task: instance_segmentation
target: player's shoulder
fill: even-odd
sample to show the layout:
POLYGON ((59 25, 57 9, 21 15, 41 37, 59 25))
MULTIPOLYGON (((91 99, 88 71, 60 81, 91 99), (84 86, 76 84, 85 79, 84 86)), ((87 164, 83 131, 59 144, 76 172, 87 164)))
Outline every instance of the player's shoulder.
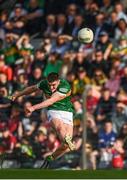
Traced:
POLYGON ((68 93, 71 89, 70 85, 68 81, 64 79, 60 79, 60 83, 57 89, 59 92, 64 93, 68 93))
POLYGON ((69 82, 65 79, 61 78, 60 81, 60 86, 66 86, 64 87, 69 86, 70 86, 69 82))
POLYGON ((46 79, 42 79, 37 85, 38 88, 41 88, 47 86, 47 80, 46 79))

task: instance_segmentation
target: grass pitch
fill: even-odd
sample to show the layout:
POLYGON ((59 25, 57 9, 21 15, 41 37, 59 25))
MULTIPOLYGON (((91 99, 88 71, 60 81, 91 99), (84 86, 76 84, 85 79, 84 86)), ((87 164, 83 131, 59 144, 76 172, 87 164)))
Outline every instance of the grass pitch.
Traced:
POLYGON ((0 170, 0 179, 127 179, 127 171, 125 170, 98 170, 94 171, 90 170, 70 170, 48 170, 30 169, 4 169, 0 170))

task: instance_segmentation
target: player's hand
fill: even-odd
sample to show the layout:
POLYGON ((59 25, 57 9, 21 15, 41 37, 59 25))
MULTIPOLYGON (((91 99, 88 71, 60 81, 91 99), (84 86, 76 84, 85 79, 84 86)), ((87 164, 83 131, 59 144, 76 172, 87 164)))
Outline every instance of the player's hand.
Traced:
POLYGON ((15 101, 18 97, 17 93, 13 94, 13 95, 8 97, 11 101, 15 101))
POLYGON ((27 116, 30 116, 34 110, 35 109, 31 106, 32 107, 27 107, 25 110, 27 116))
POLYGON ((18 97, 14 94, 14 95, 8 97, 11 101, 15 101, 18 97))

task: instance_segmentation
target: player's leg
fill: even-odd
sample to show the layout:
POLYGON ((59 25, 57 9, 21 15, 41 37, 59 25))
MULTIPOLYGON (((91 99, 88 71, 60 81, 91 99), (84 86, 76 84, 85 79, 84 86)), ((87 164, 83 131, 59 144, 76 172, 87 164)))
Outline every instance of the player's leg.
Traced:
POLYGON ((60 140, 61 140, 61 146, 51 155, 46 158, 46 160, 42 166, 44 168, 45 168, 49 165, 48 164, 47 160, 50 161, 55 159, 61 156, 67 152, 71 150, 74 150, 74 145, 72 141, 73 131, 73 114, 70 112, 63 111, 49 110, 47 114, 48 115, 48 119, 58 135, 60 140))
POLYGON ((57 148, 55 152, 46 158, 46 159, 40 168, 45 168, 45 169, 49 167, 49 163, 54 160, 68 152, 75 149, 74 145, 72 141, 73 131, 73 125, 67 124, 62 121, 58 119, 53 119, 51 122, 51 123, 53 127, 56 131, 59 136, 59 137, 61 141, 61 145, 58 149, 57 148))
POLYGON ((62 121, 58 119, 53 119, 52 121, 52 125, 56 130, 56 131, 58 134, 61 141, 61 145, 52 155, 54 159, 55 159, 61 156, 67 152, 72 151, 70 150, 74 150, 75 146, 74 148, 74 145, 72 141, 73 133, 73 125, 67 124, 62 121))

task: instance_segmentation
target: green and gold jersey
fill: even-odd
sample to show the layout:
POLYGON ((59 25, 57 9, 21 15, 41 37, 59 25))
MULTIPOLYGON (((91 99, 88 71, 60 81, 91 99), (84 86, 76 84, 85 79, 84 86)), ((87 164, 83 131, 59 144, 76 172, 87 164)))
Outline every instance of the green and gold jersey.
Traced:
POLYGON ((4 48, 3 52, 4 50, 5 62, 7 65, 11 65, 14 64, 19 57, 19 53, 17 47, 16 48, 15 44, 11 44, 13 45, 9 45, 8 47, 4 48))
MULTIPOLYGON (((70 96, 66 97, 63 99, 55 103, 48 107, 48 110, 59 110, 64 111, 73 112, 73 106, 70 100, 70 96)), ((43 80, 37 84, 37 87, 42 90, 46 97, 49 98, 51 97, 53 93, 52 93, 48 84, 48 81, 47 80, 43 80)), ((71 88, 69 84, 66 80, 62 79, 60 79, 60 83, 59 86, 58 86, 56 91, 60 93, 65 94, 69 93, 71 90, 71 88)))

